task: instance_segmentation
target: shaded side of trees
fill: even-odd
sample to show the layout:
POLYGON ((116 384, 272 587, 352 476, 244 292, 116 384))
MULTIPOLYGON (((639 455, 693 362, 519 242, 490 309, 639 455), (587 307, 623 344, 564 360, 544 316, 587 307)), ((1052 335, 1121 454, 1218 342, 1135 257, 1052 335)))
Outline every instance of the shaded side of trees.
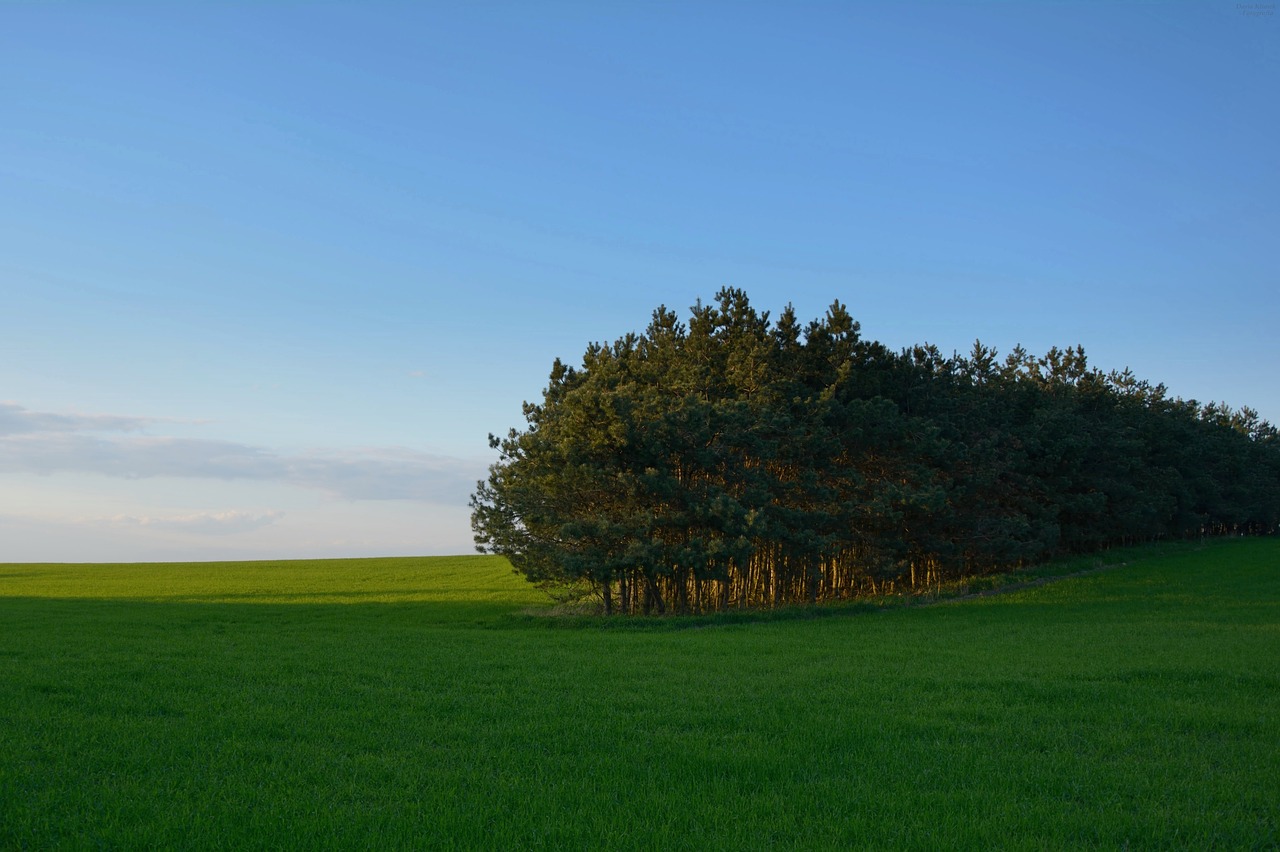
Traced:
POLYGON ((588 584, 610 613, 693 612, 845 598, 997 571, 1060 555, 1171 537, 1275 532, 1280 521, 1280 434, 1254 411, 1178 399, 1128 371, 1104 373, 1089 366, 1083 349, 1053 349, 1039 358, 1018 347, 1004 357, 977 341, 968 355, 947 357, 930 345, 895 352, 861 337, 859 325, 839 302, 803 328, 789 306, 774 320, 753 308, 742 290, 724 289, 712 304, 695 304, 687 324, 661 306, 644 333, 588 346, 580 368, 555 362, 541 402, 523 406, 527 427, 489 440, 501 455, 472 497, 473 525, 480 550, 501 554, 534 582, 588 584))

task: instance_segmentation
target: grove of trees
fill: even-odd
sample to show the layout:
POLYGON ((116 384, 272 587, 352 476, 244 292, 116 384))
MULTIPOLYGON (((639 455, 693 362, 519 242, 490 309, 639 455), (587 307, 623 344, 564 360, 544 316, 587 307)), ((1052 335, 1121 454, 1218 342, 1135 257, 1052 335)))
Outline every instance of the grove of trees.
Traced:
POLYGON ((555 361, 542 402, 524 404, 527 428, 489 439, 501 455, 471 499, 478 548, 507 557, 516 570, 537 582, 587 585, 599 595, 607 613, 694 612, 854 597, 1002 570, 1064 554, 1173 537, 1275 532, 1280 521, 1280 433, 1251 410, 1181 400, 1127 371, 1104 373, 1088 365, 1083 348, 1057 349, 1037 358, 1017 346, 1005 358, 978 342, 968 355, 947 357, 928 344, 897 352, 861 337, 859 325, 837 301, 822 318, 802 327, 790 305, 775 320, 755 310, 742 290, 723 289, 712 304, 695 304, 687 324, 661 306, 644 333, 588 347, 578 368, 555 361))

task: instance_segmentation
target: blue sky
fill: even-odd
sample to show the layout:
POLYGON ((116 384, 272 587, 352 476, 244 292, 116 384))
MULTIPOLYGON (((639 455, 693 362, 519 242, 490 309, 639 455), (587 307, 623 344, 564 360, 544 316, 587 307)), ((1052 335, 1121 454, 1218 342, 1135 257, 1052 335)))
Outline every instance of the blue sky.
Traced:
POLYGON ((467 495, 491 459, 485 435, 520 425, 520 402, 539 396, 554 357, 576 362, 587 343, 642 329, 659 303, 681 310, 731 284, 774 313, 790 301, 805 321, 841 299, 871 337, 897 348, 922 341, 966 351, 976 337, 1002 350, 1083 344, 1094 366, 1132 369, 1179 396, 1251 406, 1280 423, 1276 333, 1280 315, 1280 21, 1273 4, 1017 3, 117 3, 0 5, 0 561, 262 558, 470 552, 467 495))

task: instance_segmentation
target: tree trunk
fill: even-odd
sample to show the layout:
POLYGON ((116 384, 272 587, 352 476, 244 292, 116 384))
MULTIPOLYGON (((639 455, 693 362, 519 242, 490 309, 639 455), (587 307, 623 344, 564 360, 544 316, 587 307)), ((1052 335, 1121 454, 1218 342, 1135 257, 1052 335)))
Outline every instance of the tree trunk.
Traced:
POLYGON ((647 590, 646 615, 649 610, 649 601, 656 608, 659 615, 665 614, 666 607, 656 581, 654 577, 650 576, 646 578, 647 580, 647 590))

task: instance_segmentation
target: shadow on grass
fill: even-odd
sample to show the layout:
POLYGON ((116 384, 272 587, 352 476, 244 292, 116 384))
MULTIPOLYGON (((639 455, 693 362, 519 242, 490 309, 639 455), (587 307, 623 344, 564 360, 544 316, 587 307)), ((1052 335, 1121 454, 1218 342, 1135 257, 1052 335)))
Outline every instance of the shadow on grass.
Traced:
POLYGON ((346 623, 393 624, 404 629, 485 628, 493 629, 520 625, 518 604, 480 601, 381 600, 371 601, 280 600, 280 596, 227 595, 207 598, 131 598, 51 597, 17 596, 0 597, 0 623, 12 628, 24 621, 45 623, 54 620, 72 623, 82 618, 97 623, 164 625, 172 627, 218 624, 297 625, 312 623, 320 627, 346 623))

